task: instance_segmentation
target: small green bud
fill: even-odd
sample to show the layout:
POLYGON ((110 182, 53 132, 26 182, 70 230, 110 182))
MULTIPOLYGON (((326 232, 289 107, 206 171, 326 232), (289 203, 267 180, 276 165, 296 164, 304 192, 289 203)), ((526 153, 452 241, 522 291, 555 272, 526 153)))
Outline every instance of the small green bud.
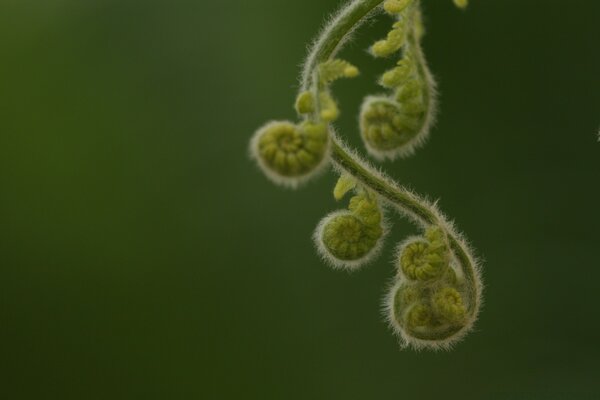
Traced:
POLYGON ((324 85, 328 85, 337 80, 341 78, 353 78, 359 75, 359 71, 357 67, 344 60, 338 59, 334 59, 321 63, 319 66, 319 76, 320 80, 324 85))
POLYGON ((413 240, 406 243, 401 248, 399 260, 399 269, 409 280, 427 281, 436 280, 443 276, 449 267, 450 255, 444 234, 439 227, 428 228, 425 234, 425 240, 413 240))
POLYGON ((347 174, 342 174, 337 182, 333 192, 335 199, 339 201, 351 190, 353 190, 356 186, 356 180, 352 176, 347 174))
POLYGON ((338 118, 340 113, 336 101, 333 99, 328 91, 322 91, 319 95, 320 106, 321 110, 320 112, 320 116, 323 121, 329 122, 333 122, 338 118))
POLYGON ((404 45, 406 34, 404 21, 400 20, 393 25, 393 29, 389 32, 386 38, 377 42, 372 46, 371 51, 374 56, 379 57, 387 57, 396 52, 404 45))
POLYGON ((350 65, 349 65, 345 67, 343 73, 344 77, 349 78, 353 78, 358 76, 359 75, 359 71, 357 67, 350 65))
POLYGON ((399 61, 397 66, 389 71, 385 72, 380 81, 382 86, 390 88, 394 88, 399 86, 406 82, 409 77, 413 72, 414 68, 413 61, 406 57, 403 60, 399 61))
POLYGON ((295 106, 296 110, 299 114, 309 114, 314 112, 314 94, 309 91, 304 91, 298 95, 295 106))

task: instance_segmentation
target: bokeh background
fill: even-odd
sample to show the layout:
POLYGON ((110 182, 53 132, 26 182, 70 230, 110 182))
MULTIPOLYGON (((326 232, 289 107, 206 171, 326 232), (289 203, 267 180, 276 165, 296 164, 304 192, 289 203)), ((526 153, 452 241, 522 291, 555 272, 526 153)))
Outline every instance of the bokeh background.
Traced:
MULTIPOLYGON (((592 0, 477 0, 463 13, 448 1, 425 0, 427 57, 441 87, 441 114, 429 144, 413 158, 383 165, 388 174, 439 203, 467 235, 485 261, 486 303, 476 330, 450 353, 401 351, 380 314, 381 301, 392 274, 393 245, 415 229, 397 216, 383 256, 353 275, 329 269, 319 259, 309 238, 320 217, 341 206, 330 196, 335 177, 330 173, 295 192, 271 185, 247 158, 247 142, 254 130, 269 119, 291 119, 299 66, 309 42, 340 0, 289 1, 127 0, 0 0, 0 397, 10 399, 377 399, 389 398, 596 399, 600 394, 599 228, 600 118, 600 2, 592 0)), ((342 56, 361 66, 362 77, 335 85, 344 113, 338 130, 362 152, 355 116, 363 95, 379 91, 374 80, 390 63, 369 58, 364 49, 385 33, 390 21, 384 18, 363 28, 342 56)))

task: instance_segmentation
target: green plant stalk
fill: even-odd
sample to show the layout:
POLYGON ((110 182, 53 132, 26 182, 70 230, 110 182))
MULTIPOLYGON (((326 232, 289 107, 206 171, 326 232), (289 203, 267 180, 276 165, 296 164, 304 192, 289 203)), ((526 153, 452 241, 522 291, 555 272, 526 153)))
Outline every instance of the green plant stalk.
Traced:
POLYGON ((304 65, 304 69, 302 78, 301 91, 307 90, 314 82, 311 82, 318 65, 324 61, 331 59, 340 49, 353 30, 356 29, 365 18, 376 10, 385 0, 356 0, 351 4, 329 24, 322 33, 319 39, 314 45, 304 65))

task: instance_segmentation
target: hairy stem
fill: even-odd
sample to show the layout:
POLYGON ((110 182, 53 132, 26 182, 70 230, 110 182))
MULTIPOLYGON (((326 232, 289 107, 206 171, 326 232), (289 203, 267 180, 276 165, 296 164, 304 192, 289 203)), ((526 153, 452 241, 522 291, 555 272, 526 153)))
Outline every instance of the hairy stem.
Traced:
POLYGON ((451 249, 455 257, 460 264, 469 286, 469 313, 474 313, 478 311, 479 288, 475 269, 468 251, 456 235, 446 229, 449 225, 429 204, 408 191, 404 188, 384 178, 367 165, 354 157, 336 138, 332 138, 331 153, 332 161, 340 168, 393 205, 416 220, 422 225, 438 225, 446 231, 451 249))
POLYGON ((305 91, 311 86, 314 74, 319 64, 333 57, 340 49, 344 43, 346 38, 359 26, 362 21, 382 4, 385 0, 355 0, 343 9, 326 27, 319 38, 315 43, 310 52, 305 63, 302 78, 301 91, 305 91))
POLYGON ((438 216, 424 204, 419 201, 416 197, 407 191, 397 187, 378 175, 368 166, 359 161, 338 142, 336 138, 333 138, 331 148, 332 161, 343 170, 352 176, 360 182, 393 204, 398 206, 408 214, 415 217, 422 225, 437 225, 439 222, 438 216))

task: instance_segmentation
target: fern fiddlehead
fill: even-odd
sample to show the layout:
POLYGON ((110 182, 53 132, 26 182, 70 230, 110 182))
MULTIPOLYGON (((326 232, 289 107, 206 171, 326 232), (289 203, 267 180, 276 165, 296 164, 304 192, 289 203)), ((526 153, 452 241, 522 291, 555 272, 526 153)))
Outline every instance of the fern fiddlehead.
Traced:
POLYGON ((387 1, 383 3, 386 12, 397 19, 386 39, 375 42, 370 51, 376 57, 387 57, 399 53, 401 56, 395 67, 384 73, 379 81, 380 85, 389 89, 391 93, 385 96, 367 96, 363 104, 360 115, 360 130, 365 146, 370 154, 377 159, 393 159, 399 156, 407 156, 413 153, 417 147, 424 143, 435 115, 435 84, 426 64, 420 45, 423 32, 419 5, 419 1, 387 1))
MULTIPOLYGON (((301 88, 296 100, 296 109, 302 120, 296 124, 289 122, 270 122, 257 131, 250 143, 251 154, 270 180, 286 186, 295 187, 311 178, 329 162, 340 175, 333 196, 340 201, 348 192, 354 192, 347 210, 331 213, 318 224, 314 238, 319 253, 335 268, 357 269, 375 257, 381 248, 387 228, 384 217, 384 207, 392 208, 413 221, 423 231, 420 236, 409 238, 400 244, 397 257, 397 274, 385 300, 386 314, 391 327, 400 338, 402 345, 417 348, 448 348, 464 336, 472 327, 478 315, 481 303, 482 285, 478 264, 469 247, 450 221, 432 203, 409 191, 375 169, 346 147, 333 130, 332 124, 339 116, 339 108, 331 92, 331 84, 338 79, 357 77, 358 68, 337 56, 352 31, 373 14, 382 10, 396 19, 387 37, 372 45, 371 52, 376 57, 400 56, 396 65, 381 77, 380 84, 391 91, 387 95, 367 96, 360 111, 360 131, 367 150, 376 160, 411 155, 425 141, 435 114, 435 84, 425 62, 420 43, 424 31, 421 19, 420 0, 354 0, 340 10, 323 31, 309 53, 303 69, 301 88)), ((466 7, 467 0, 453 0, 458 7, 466 7)))

